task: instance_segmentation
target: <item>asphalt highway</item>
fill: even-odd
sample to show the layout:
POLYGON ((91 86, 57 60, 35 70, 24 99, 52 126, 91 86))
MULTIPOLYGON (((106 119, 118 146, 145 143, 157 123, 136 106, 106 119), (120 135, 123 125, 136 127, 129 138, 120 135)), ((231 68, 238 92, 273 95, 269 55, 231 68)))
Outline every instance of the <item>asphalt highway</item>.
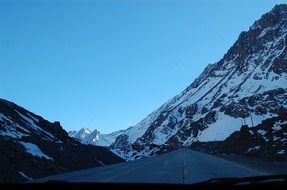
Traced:
POLYGON ((128 162, 106 166, 82 170, 62 174, 33 180, 30 182, 39 183, 46 182, 50 180, 56 180, 70 182, 90 182, 113 183, 159 183, 182 184, 192 184, 216 178, 231 177, 246 177, 262 175, 267 175, 267 174, 247 167, 234 162, 230 161, 207 154, 200 152, 184 148, 183 148, 154 157, 128 162))

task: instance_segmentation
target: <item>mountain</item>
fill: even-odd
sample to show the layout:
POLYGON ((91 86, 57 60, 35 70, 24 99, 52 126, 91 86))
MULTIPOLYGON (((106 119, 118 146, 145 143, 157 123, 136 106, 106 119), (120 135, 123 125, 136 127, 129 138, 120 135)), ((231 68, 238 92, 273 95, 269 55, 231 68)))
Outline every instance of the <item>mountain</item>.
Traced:
POLYGON ((259 124, 264 120, 278 116, 279 111, 287 109, 287 4, 277 5, 269 12, 265 14, 250 27, 248 31, 242 32, 237 40, 224 56, 216 63, 208 65, 196 80, 182 92, 164 104, 159 108, 153 112, 138 124, 122 132, 111 145, 114 152, 128 159, 134 159, 140 155, 147 155, 152 151, 147 148, 153 145, 159 145, 175 143, 179 145, 188 146, 196 142, 222 141, 235 131, 239 131, 242 124, 247 124, 250 126, 255 126, 259 124))
POLYGON ((60 122, 56 122, 52 123, 33 113, 13 103, 3 99, 0 99, 0 182, 5 183, 11 183, 20 182, 31 179, 79 169, 101 166, 116 163, 124 161, 106 148, 89 145, 85 145, 67 135, 69 134, 61 127, 60 122))
POLYGON ((77 131, 76 130, 68 132, 69 136, 73 137, 79 140, 84 143, 89 144, 91 144, 101 146, 111 146, 112 144, 113 149, 117 149, 126 148, 128 147, 144 134, 148 127, 157 116, 158 113, 156 111, 150 114, 144 119, 136 125, 128 128, 129 129, 116 131, 108 134, 102 134, 98 131, 95 129, 92 133, 88 134, 90 130, 88 129, 82 128, 81 130, 77 131), (85 135, 81 136, 85 130, 86 131, 85 135))
POLYGON ((279 116, 266 119, 261 122, 261 123, 254 127, 250 127, 247 125, 243 125, 240 130, 241 131, 236 131, 223 141, 209 142, 197 142, 192 144, 191 147, 202 151, 207 151, 213 153, 220 153, 252 156, 253 157, 258 157, 264 160, 282 160, 287 161, 287 109, 280 111, 279 116))
POLYGON ((69 136, 79 139, 83 139, 85 138, 91 134, 91 131, 90 130, 86 128, 82 128, 81 130, 77 131, 69 131, 68 134, 69 136))
POLYGON ((108 134, 101 134, 96 128, 92 133, 89 129, 85 128, 83 128, 78 131, 74 130, 75 131, 69 131, 68 134, 71 137, 75 138, 85 144, 90 144, 98 146, 102 146, 107 147, 111 145, 120 134, 121 136, 122 130, 118 131, 108 134))

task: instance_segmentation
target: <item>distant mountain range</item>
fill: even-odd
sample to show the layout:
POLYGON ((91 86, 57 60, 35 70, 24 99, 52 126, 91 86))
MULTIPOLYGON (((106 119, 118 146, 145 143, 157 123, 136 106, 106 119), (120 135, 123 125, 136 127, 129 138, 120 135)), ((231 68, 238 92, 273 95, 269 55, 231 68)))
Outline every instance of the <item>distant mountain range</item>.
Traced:
MULTIPOLYGON (((242 125, 246 123, 250 127, 259 125, 268 119, 275 118, 286 110, 287 104, 287 4, 277 5, 269 12, 265 14, 250 27, 248 31, 245 31, 240 34, 238 39, 223 57, 223 58, 216 63, 208 65, 196 80, 182 92, 178 95, 171 99, 149 115, 138 124, 123 131, 114 133, 113 138, 107 143, 114 152, 129 160, 131 160, 152 154, 155 150, 147 148, 156 145, 161 145, 175 143, 181 146, 188 146, 198 142, 223 141, 236 131, 239 131, 242 125)), ((284 139, 287 133, 282 133, 281 139, 284 139)), ((273 125, 267 126, 271 131, 273 125)), ((287 153, 282 151, 283 156, 287 153)), ((257 131, 252 131, 255 133, 261 133, 257 131)), ((282 148, 286 148, 285 144, 282 148)))
POLYGON ((118 131, 108 134, 102 134, 96 129, 93 131, 87 128, 83 128, 78 131, 77 130, 71 131, 68 132, 69 136, 81 141, 82 143, 86 144, 90 144, 100 146, 109 147, 122 132, 125 132, 123 131, 118 131))
POLYGON ((106 165, 124 161, 124 160, 112 153, 107 148, 89 145, 85 145, 67 135, 69 134, 61 127, 60 122, 56 122, 52 123, 33 113, 13 103, 3 99, 0 99, 0 183, 11 183, 20 182, 32 179, 69 171, 106 165))

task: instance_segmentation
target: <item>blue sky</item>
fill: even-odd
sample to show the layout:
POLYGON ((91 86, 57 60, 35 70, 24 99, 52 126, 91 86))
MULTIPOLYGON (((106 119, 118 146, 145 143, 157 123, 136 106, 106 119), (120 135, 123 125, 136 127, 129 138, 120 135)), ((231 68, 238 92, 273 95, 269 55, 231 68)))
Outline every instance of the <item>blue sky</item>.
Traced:
POLYGON ((203 70, 207 64, 218 62, 235 41, 242 30, 246 30, 264 13, 271 10, 275 4, 282 3, 287 1, 264 0, 139 0, 0 0, 0 97, 14 102, 37 114, 51 121, 59 120, 65 130, 79 129, 85 127, 107 133, 134 125, 154 110, 186 88, 203 70))

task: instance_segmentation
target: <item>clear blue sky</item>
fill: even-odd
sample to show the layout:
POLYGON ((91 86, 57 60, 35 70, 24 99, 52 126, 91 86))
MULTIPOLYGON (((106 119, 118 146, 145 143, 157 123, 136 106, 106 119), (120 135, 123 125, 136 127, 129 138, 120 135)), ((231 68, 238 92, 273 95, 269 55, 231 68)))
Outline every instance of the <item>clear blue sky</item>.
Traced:
POLYGON ((107 133, 134 125, 154 110, 186 88, 202 71, 207 64, 217 62, 235 41, 241 31, 245 30, 264 13, 272 9, 275 4, 286 2, 273 0, 147 0, 0 0, 0 97, 14 102, 51 121, 60 120, 65 130, 78 129, 85 127, 107 133))

